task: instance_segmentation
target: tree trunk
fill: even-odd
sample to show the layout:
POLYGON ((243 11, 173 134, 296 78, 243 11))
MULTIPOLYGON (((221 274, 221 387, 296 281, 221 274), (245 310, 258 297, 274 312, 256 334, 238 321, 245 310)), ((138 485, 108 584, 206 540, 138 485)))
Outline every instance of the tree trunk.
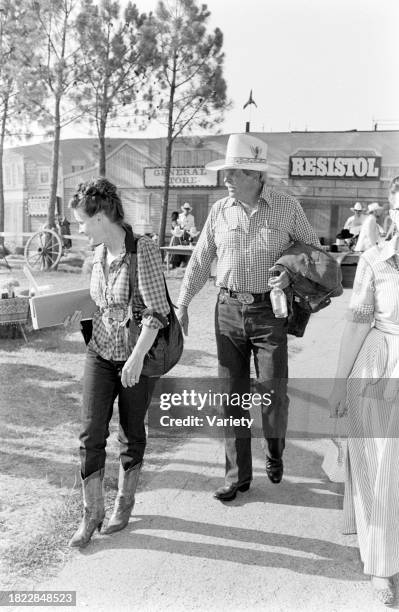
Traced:
MULTIPOLYGON (((3 169, 3 160, 4 144, 5 136, 6 124, 8 109, 8 96, 4 99, 4 103, 3 114, 1 119, 0 138, 0 233, 5 231, 5 209, 4 192, 3 169)), ((4 246, 4 237, 0 235, 0 246, 4 246)))
POLYGON ((61 134, 60 115, 60 98, 56 96, 55 107, 54 138, 52 154, 51 173, 51 183, 49 204, 47 221, 49 228, 55 228, 55 215, 57 199, 58 176, 59 164, 60 132, 61 134))
POLYGON ((106 143, 105 138, 106 122, 101 119, 100 124, 98 137, 99 139, 99 174, 102 178, 106 176, 106 143))
POLYGON ((173 76, 170 89, 168 116, 168 128, 167 141, 165 165, 165 173, 164 178, 165 182, 164 189, 164 194, 161 212, 161 219, 159 233, 159 245, 164 247, 165 241, 166 225, 169 196, 169 185, 171 165, 173 144, 174 137, 173 136, 173 121, 174 101, 176 78, 176 67, 177 55, 175 51, 173 62, 173 76))

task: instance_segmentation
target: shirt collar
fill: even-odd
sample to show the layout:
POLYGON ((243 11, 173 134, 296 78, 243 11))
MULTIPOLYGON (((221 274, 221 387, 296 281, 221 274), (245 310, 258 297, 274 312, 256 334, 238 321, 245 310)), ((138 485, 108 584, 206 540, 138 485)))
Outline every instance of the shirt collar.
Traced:
MULTIPOLYGON (((239 204, 239 200, 236 199, 231 197, 227 197, 224 203, 223 208, 229 208, 233 206, 237 206, 239 204)), ((260 205, 267 205, 269 204, 265 196, 266 195, 265 190, 263 190, 260 195, 258 201, 260 205)))

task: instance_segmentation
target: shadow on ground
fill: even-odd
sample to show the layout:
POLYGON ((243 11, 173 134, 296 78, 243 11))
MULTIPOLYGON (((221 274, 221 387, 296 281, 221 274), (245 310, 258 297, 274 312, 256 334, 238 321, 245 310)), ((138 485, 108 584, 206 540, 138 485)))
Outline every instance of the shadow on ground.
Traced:
POLYGON ((309 538, 246 528, 240 528, 205 522, 185 520, 180 518, 160 515, 136 516, 130 531, 108 537, 98 537, 93 540, 93 545, 82 553, 86 555, 97 554, 99 547, 103 550, 116 549, 153 550, 182 555, 186 557, 196 557, 246 565, 283 568, 294 572, 351 581, 365 580, 362 570, 357 548, 314 538, 309 538), (294 554, 257 550, 252 547, 245 548, 245 544, 284 548, 299 554, 294 554), (220 539, 220 543, 190 541, 190 534, 220 539), (186 534, 183 540, 172 538, 175 532, 186 534), (162 536, 158 535, 160 531, 170 532, 162 536), (314 558, 305 557, 303 553, 318 557, 314 558), (241 545, 236 547, 230 541, 235 541, 241 545), (144 529, 147 533, 139 533, 144 529))

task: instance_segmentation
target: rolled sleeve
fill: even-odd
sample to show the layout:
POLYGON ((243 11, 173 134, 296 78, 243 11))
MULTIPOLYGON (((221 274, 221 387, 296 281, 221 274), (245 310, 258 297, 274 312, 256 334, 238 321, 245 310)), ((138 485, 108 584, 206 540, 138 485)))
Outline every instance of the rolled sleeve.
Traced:
POLYGON ((214 238, 214 225, 215 209, 212 209, 211 213, 209 214, 196 246, 189 261, 182 284, 178 300, 178 304, 184 306, 188 306, 192 299, 200 290, 205 284, 210 274, 211 266, 212 262, 216 255, 216 244, 214 238))
POLYGON ((363 256, 359 258, 353 286, 353 290, 346 318, 352 322, 366 324, 370 324, 374 321, 375 301, 375 287, 373 270, 363 256))
POLYGON ((146 307, 147 312, 143 311, 142 324, 157 330, 165 326, 161 321, 154 313, 158 313, 162 317, 166 317, 170 311, 165 289, 165 285, 160 252, 158 247, 151 239, 143 238, 138 241, 137 251, 138 273, 138 290, 141 298, 146 307))

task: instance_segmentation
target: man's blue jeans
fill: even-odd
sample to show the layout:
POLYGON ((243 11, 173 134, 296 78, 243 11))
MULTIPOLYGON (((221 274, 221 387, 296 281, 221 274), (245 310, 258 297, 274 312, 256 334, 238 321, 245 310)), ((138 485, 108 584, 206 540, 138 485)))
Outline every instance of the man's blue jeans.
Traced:
POLYGON ((150 403, 156 379, 141 376, 139 382, 135 386, 126 388, 121 385, 120 373, 124 362, 114 362, 103 359, 96 352, 89 348, 86 355, 83 385, 82 428, 80 439, 81 472, 83 479, 104 467, 106 455, 106 441, 109 435, 109 424, 112 416, 114 401, 118 395, 120 460, 125 471, 131 467, 142 462, 146 445, 145 416, 150 403))
MULTIPOLYGON (((267 455, 273 459, 280 459, 284 450, 288 416, 287 380, 288 376, 287 330, 287 320, 276 318, 273 313, 268 293, 264 301, 246 305, 223 293, 219 293, 215 314, 215 325, 220 378, 226 379, 225 391, 229 393, 247 393, 253 391, 250 387, 250 361, 253 354, 257 382, 255 391, 261 394, 270 393, 271 401, 270 406, 262 406, 262 423, 263 435, 267 442, 267 455)), ((252 481, 251 431, 245 426, 225 427, 226 473, 226 484, 241 485, 252 481)), ((223 407, 225 416, 237 418, 248 417, 248 411, 238 406, 232 406, 225 403, 223 407)))

